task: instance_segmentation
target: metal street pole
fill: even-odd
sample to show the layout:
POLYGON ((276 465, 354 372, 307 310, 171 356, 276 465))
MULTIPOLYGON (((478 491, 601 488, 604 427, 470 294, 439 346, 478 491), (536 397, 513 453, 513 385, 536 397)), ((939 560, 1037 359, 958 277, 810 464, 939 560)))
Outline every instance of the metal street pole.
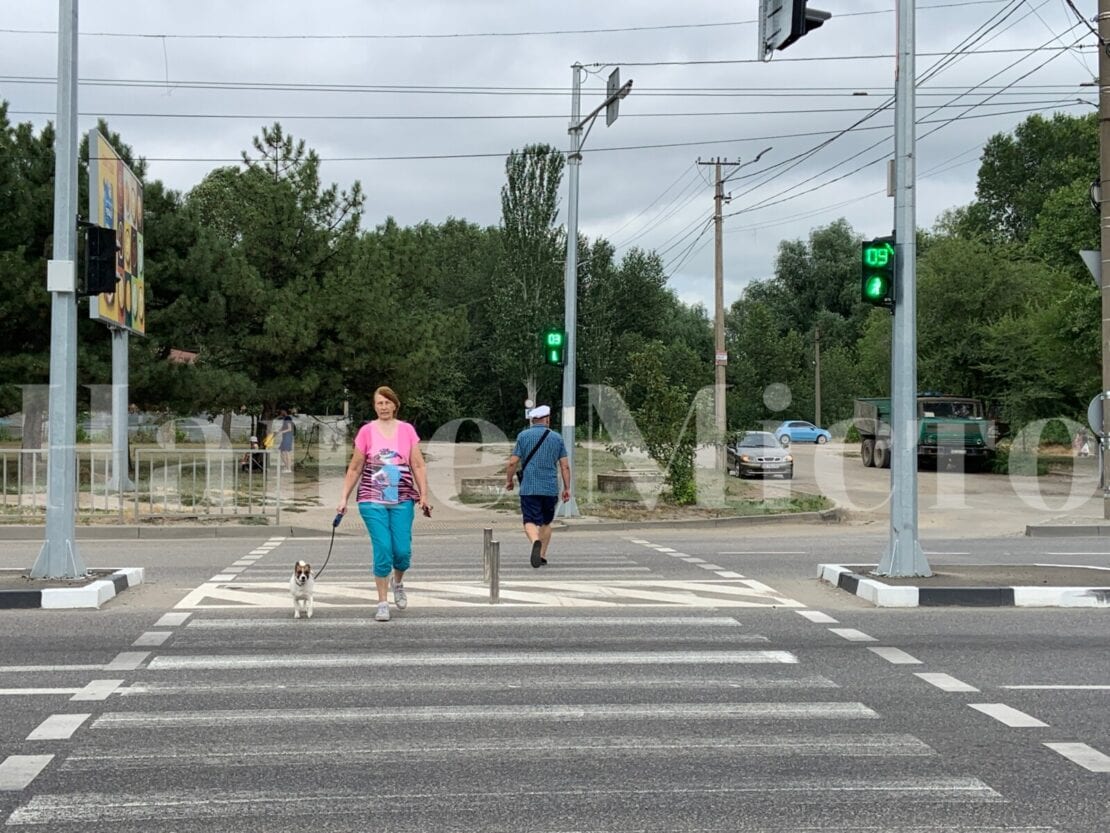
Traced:
MULTIPOLYGON (((572 68, 572 97, 571 120, 568 131, 570 136, 567 225, 567 248, 565 264, 565 317, 566 343, 564 351, 563 404, 561 433, 567 452, 571 479, 573 485, 575 475, 574 454, 576 420, 576 316, 578 281, 577 256, 579 175, 581 161, 581 149, 584 142, 583 128, 592 127, 593 122, 601 111, 605 109, 607 126, 616 120, 619 108, 619 101, 628 95, 632 86, 631 79, 622 86, 619 82, 619 67, 610 75, 607 96, 604 102, 585 117, 581 118, 581 86, 585 71, 581 64, 575 63, 572 68)), ((561 517, 578 517, 579 513, 574 488, 572 484, 570 500, 558 506, 557 515, 561 517)))
MULTIPOLYGON (((563 389, 561 435, 567 451, 569 469, 573 485, 576 418, 576 312, 578 283, 577 256, 579 170, 581 163, 581 141, 583 124, 581 120, 581 86, 584 73, 582 65, 576 63, 572 68, 572 100, 568 162, 567 247, 565 262, 565 327, 567 339, 564 355, 563 389)), ((560 504, 558 514, 562 517, 579 517, 575 490, 572 484, 570 501, 560 504)))
POLYGON ((891 527, 888 547, 876 571, 879 576, 932 576, 918 538, 917 463, 918 433, 917 408, 916 331, 915 100, 915 0, 899 0, 897 7, 897 59, 895 131, 895 211, 896 283, 892 361, 891 527))
POLYGON ((814 424, 821 427, 821 379, 820 356, 820 331, 819 327, 815 327, 814 341, 815 353, 815 381, 814 385, 815 401, 815 409, 814 424))
MULTIPOLYGON (((1101 269, 1100 290, 1101 294, 1102 382, 1102 392, 1110 391, 1110 95, 1106 88, 1110 81, 1110 55, 1105 44, 1110 43, 1110 0, 1099 0, 1098 7, 1099 57, 1099 81, 1100 213, 1101 269)), ((1110 483, 1110 454, 1102 454, 1100 470, 1103 484, 1110 483)), ((1110 408, 1102 407, 1102 437, 1110 436, 1110 408)), ((1110 519, 1110 495, 1104 489, 1103 496, 1104 518, 1110 519)))
POLYGON ((32 578, 58 577, 73 578, 87 573, 79 554, 75 534, 76 508, 76 426, 77 306, 76 299, 77 211, 77 79, 78 13, 77 0, 59 0, 57 100, 53 257, 48 265, 47 286, 52 295, 49 403, 49 448, 45 540, 30 574, 32 578))
POLYGON ((719 474, 725 472, 727 467, 726 442, 727 421, 725 396, 726 386, 726 368, 727 356, 725 344, 723 271, 723 211, 724 195, 721 171, 721 162, 719 157, 715 164, 715 198, 714 202, 715 250, 715 386, 714 391, 716 442, 716 470, 719 474))

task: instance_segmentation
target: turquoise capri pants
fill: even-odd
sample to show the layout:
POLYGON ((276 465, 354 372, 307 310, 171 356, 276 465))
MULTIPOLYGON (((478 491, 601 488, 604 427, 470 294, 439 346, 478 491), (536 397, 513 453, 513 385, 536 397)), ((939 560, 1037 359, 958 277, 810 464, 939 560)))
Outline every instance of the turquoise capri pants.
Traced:
POLYGON ((373 555, 373 575, 378 578, 389 577, 394 570, 403 572, 409 569, 412 549, 412 528, 414 516, 414 501, 407 500, 396 504, 385 504, 366 501, 358 503, 359 512, 369 532, 373 555))

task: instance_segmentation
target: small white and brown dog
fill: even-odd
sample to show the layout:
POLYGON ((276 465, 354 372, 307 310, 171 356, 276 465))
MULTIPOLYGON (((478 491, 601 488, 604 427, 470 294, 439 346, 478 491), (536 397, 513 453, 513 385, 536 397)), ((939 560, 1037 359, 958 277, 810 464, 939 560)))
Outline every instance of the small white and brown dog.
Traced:
POLYGON ((293 602, 295 619, 300 618, 302 610, 307 618, 311 618, 313 613, 314 580, 310 564, 302 560, 296 563, 290 581, 290 590, 293 602))

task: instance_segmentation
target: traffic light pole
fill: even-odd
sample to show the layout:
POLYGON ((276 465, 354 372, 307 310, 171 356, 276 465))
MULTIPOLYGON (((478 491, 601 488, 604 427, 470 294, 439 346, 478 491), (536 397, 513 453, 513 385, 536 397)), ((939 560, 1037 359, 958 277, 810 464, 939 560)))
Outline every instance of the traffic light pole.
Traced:
POLYGON ((561 435, 565 446, 572 480, 569 501, 560 503, 557 514, 561 517, 578 517, 579 513, 573 481, 576 469, 574 463, 576 423, 576 339, 578 199, 583 123, 581 119, 581 87, 584 70, 580 63, 573 66, 571 122, 569 127, 570 149, 567 160, 568 168, 567 246, 565 262, 565 319, 566 341, 564 359, 561 435))
POLYGON ((49 445, 45 540, 30 573, 31 578, 74 578, 87 573, 76 544, 76 381, 77 305, 76 301, 77 209, 77 73, 78 17, 77 0, 59 0, 57 107, 55 150, 55 183, 53 253, 47 272, 47 287, 51 294, 51 330, 49 408, 49 445))
MULTIPOLYGON (((1100 276, 1102 359, 1102 392, 1110 391, 1110 95, 1105 86, 1110 83, 1110 55, 1105 45, 1110 41, 1110 0, 1098 0, 1098 15, 1099 48, 1098 52, 1099 82, 1100 201, 1101 278, 1100 276)), ((1102 407, 1101 470, 1103 484, 1110 483, 1110 454, 1106 453, 1106 437, 1110 436, 1110 407, 1102 407)), ((1110 492, 1106 491, 1104 485, 1103 498, 1104 519, 1110 519, 1110 492)))
POLYGON ((918 538, 917 471, 918 430, 917 411, 916 334, 915 90, 915 0, 901 0, 897 5, 897 49, 895 139, 895 230, 896 270, 892 361, 891 518, 889 545, 875 572, 882 576, 932 576, 918 538))
POLYGON ((567 159, 568 167, 567 249, 565 264, 565 324, 566 336, 563 384, 561 435, 566 449, 571 479, 570 500, 558 506, 557 515, 561 517, 579 517, 574 485, 575 466, 574 461, 576 418, 576 315, 578 282, 577 255, 579 176, 584 138, 583 131, 603 110, 607 110, 607 125, 616 120, 617 104, 630 93, 632 80, 620 87, 617 69, 610 77, 610 84, 606 100, 585 117, 581 118, 581 88, 585 70, 581 64, 575 63, 572 68, 572 96, 571 119, 569 128, 570 148, 567 159))

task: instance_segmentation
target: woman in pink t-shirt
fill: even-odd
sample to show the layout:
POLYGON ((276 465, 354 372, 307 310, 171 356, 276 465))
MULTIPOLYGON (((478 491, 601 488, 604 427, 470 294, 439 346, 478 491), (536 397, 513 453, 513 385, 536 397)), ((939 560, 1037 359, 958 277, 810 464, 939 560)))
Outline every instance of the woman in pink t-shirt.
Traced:
POLYGON ((410 567, 413 518, 415 505, 428 514, 426 468, 419 446, 420 440, 413 426, 396 418, 400 405, 399 397, 390 387, 381 386, 374 393, 374 407, 378 418, 361 427, 355 439, 355 447, 346 475, 342 494, 337 509, 340 514, 346 514, 349 495, 357 483, 358 508, 370 535, 373 554, 373 568, 378 596, 376 621, 390 621, 388 592, 391 586, 398 610, 407 607, 407 598, 403 585, 403 574, 410 567))

